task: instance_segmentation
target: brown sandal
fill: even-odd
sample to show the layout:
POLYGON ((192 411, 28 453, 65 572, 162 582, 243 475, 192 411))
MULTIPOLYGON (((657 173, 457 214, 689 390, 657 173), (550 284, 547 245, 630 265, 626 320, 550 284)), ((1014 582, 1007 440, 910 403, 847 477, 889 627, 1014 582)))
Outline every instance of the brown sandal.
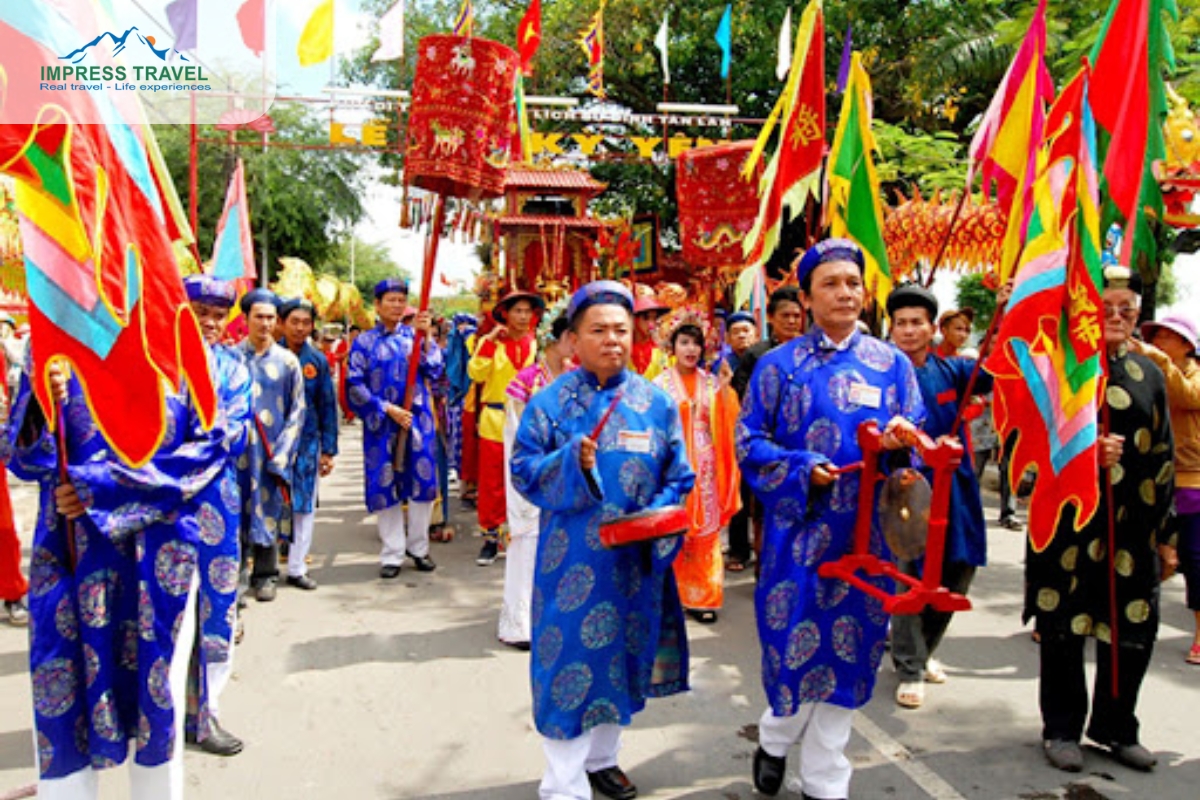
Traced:
POLYGON ((744 572, 747 567, 746 563, 737 558, 727 558, 725 567, 727 571, 734 572, 744 572))

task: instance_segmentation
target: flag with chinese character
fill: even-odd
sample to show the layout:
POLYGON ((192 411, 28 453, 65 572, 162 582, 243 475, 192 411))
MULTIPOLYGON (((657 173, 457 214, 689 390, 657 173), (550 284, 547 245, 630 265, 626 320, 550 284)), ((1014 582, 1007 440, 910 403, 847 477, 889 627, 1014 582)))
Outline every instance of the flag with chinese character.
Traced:
POLYGON ((1046 0, 1040 0, 1026 35, 995 95, 970 145, 967 190, 970 191, 977 165, 981 171, 985 196, 990 195, 994 185, 999 207, 1009 214, 998 274, 1002 283, 1011 277, 1022 247, 1022 237, 1029 224, 1033 211, 1032 185, 1036 166, 1036 154, 1042 142, 1046 107, 1053 98, 1053 83, 1044 61, 1046 50, 1046 0))
POLYGON ((860 53, 854 52, 852 58, 841 113, 828 162, 829 199, 826 210, 832 236, 850 238, 862 248, 865 260, 865 282, 879 309, 883 308, 893 287, 893 281, 883 236, 883 213, 879 179, 871 156, 876 147, 871 130, 872 102, 869 78, 862 65, 860 53))
POLYGON ((1009 476, 1016 481, 1030 465, 1037 468, 1038 478, 1030 500, 1028 533, 1034 550, 1041 552, 1051 542, 1065 507, 1076 506, 1074 525, 1078 531, 1095 515, 1099 501, 1097 444, 1098 432, 1098 402, 1104 386, 1103 334, 1100 308, 1101 258, 1098 178, 1096 168, 1095 126, 1088 103, 1088 75, 1085 67, 1064 90, 1051 109, 1045 125, 1048 137, 1032 189, 1035 205, 1013 291, 998 332, 998 346, 985 364, 995 377, 994 410, 996 428, 1002 441, 1012 432, 1016 435, 1009 476))
POLYGON ((825 152, 825 72, 823 15, 820 0, 813 0, 807 7, 801 19, 788 82, 760 135, 743 171, 743 177, 748 180, 759 163, 779 118, 783 119, 778 148, 764 173, 760 186, 760 211, 754 226, 743 242, 744 253, 749 263, 763 263, 771 256, 778 244, 782 227, 800 214, 809 199, 819 188, 821 163, 825 152))
POLYGON ((600 6, 589 22, 588 26, 583 30, 579 43, 587 56, 589 65, 588 84, 588 89, 591 94, 602 99, 606 98, 603 75, 604 47, 603 15, 605 6, 605 0, 601 0, 600 6))
MULTIPOLYGON (((16 180, 16 207, 23 246, 30 312, 34 389, 53 427, 59 422, 45 375, 51 361, 67 360, 79 378, 97 426, 117 454, 129 464, 142 465, 151 458, 167 431, 166 392, 187 386, 206 425, 215 417, 216 405, 204 344, 183 288, 172 240, 191 237, 178 213, 178 202, 135 94, 106 91, 63 91, 53 104, 14 81, 0 95, 0 169, 16 180), (106 114, 110 124, 80 124, 106 114), (27 123, 32 109, 38 110, 38 124, 27 123)), ((53 63, 63 49, 55 46, 64 19, 74 26, 69 38, 85 41, 107 25, 91 0, 61 0, 57 3, 0 4, 0 75, 12 64, 53 63)), ((114 66, 112 55, 95 50, 98 66, 114 66)))

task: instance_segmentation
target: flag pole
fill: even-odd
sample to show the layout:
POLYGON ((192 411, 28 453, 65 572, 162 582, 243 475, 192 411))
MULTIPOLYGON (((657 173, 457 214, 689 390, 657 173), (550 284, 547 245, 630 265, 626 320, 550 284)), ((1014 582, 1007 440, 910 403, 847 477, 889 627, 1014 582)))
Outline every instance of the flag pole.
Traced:
MULTIPOLYGON (((1111 696, 1114 701, 1119 697, 1119 666, 1118 613, 1115 558, 1116 548, 1114 490, 1111 468, 1104 468, 1104 483, 1107 524, 1107 555, 1109 599, 1110 655, 1111 680, 1110 684, 1111 696)), ((1100 396, 1102 433, 1106 437, 1111 434, 1111 412, 1103 394, 1100 396)))
POLYGON ((937 271, 941 264, 966 201, 970 192, 970 187, 966 187, 957 204, 944 237, 925 283, 927 289, 931 287, 937 271))
MULTIPOLYGON (((445 196, 439 193, 435 198, 435 207, 433 220, 426 246, 418 315, 423 314, 428 311, 438 250, 445 220, 445 196)), ((409 356, 407 377, 402 407, 406 411, 410 411, 414 400, 418 368, 420 363, 425 336, 424 328, 416 330, 412 351, 409 356)), ((407 445, 411 429, 401 428, 397 436, 393 463, 396 473, 401 472, 405 469, 407 445)))

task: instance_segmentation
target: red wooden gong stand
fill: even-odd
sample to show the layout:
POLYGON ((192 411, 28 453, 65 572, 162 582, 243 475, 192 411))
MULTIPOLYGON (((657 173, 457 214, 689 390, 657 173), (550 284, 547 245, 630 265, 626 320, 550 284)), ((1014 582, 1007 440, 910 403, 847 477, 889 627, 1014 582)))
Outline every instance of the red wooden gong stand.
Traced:
POLYGON ((963 447, 955 441, 945 440, 938 443, 922 432, 902 430, 897 432, 902 441, 913 448, 925 464, 935 472, 922 579, 918 579, 900 572, 894 564, 870 552, 871 527, 875 514, 876 485, 882 478, 879 467, 883 436, 874 420, 860 424, 857 436, 864 457, 862 463, 840 471, 862 470, 853 551, 837 560, 819 566, 820 577, 840 579, 882 602, 884 611, 890 614, 917 614, 927 605, 940 612, 965 611, 972 607, 968 598, 941 586, 947 518, 953 475, 963 458, 963 447), (866 581, 860 574, 871 577, 887 577, 909 586, 909 591, 894 595, 866 581))

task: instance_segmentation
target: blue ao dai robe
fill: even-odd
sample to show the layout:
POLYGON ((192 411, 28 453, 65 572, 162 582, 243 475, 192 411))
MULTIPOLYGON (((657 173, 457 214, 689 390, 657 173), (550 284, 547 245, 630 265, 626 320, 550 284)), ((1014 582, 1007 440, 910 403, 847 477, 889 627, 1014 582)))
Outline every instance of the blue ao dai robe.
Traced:
POLYGON ((573 739, 599 724, 628 724, 649 698, 665 696, 688 689, 688 651, 682 608, 671 566, 681 546, 681 536, 607 550, 598 539, 600 523, 628 513, 682 503, 693 483, 677 407, 667 394, 628 369, 601 388, 592 374, 579 370, 565 374, 532 398, 523 414, 514 445, 511 469, 514 488, 542 510, 532 611, 532 689, 535 724, 542 736, 559 740, 573 739), (585 473, 579 465, 580 444, 604 415, 617 391, 624 395, 599 437, 596 469, 585 473))
POLYGON ((347 370, 347 395, 352 409, 363 421, 364 477, 366 505, 369 511, 376 512, 410 500, 417 502, 433 502, 438 494, 436 429, 428 383, 439 379, 443 373, 442 351, 424 340, 412 408, 414 418, 408 439, 404 474, 394 473, 395 449, 400 426, 384 413, 385 403, 402 406, 406 388, 409 360, 412 354, 415 334, 412 328, 402 324, 389 332, 381 323, 374 329, 360 333, 351 349, 347 370))
POLYGON ((298 356, 304 380, 305 411, 293 474, 292 490, 293 512, 304 514, 314 511, 320 455, 338 455, 338 404, 327 357, 309 342, 305 343, 298 356))
MULTIPOLYGON (((926 415, 911 362, 895 347, 855 331, 839 350, 817 329, 762 356, 754 369, 735 436, 742 473, 765 506, 761 572, 756 592, 757 621, 762 652, 763 685, 775 716, 793 716, 802 703, 824 702, 857 709, 870 699, 883 650, 888 619, 880 603, 842 581, 817 577, 818 567, 852 551, 859 489, 858 473, 843 474, 829 487, 810 486, 812 467, 826 462, 841 466, 863 459, 856 432, 860 423, 875 419, 882 429, 893 416, 902 416, 919 426, 926 415), (852 402, 851 386, 861 383, 879 390, 878 409, 852 402)), ((873 551, 890 558, 876 525, 872 539, 873 551)), ((880 588, 891 591, 891 580, 875 579, 880 588)))
POLYGON ((298 358, 288 350, 275 342, 261 355, 257 354, 252 344, 246 339, 238 347, 252 379, 253 411, 266 434, 271 450, 269 460, 257 425, 253 421, 248 445, 239 461, 240 481, 243 502, 241 525, 256 546, 271 547, 279 537, 291 538, 291 508, 285 503, 279 482, 292 486, 294 482, 294 466, 305 413, 304 381, 298 358))
MULTIPOLYGON (((251 379, 242 357, 232 348, 218 344, 210 348, 210 367, 218 400, 219 426, 226 431, 228 455, 218 480, 205 487, 195 498, 195 515, 198 526, 200 585, 198 600, 200 630, 200 667, 228 661, 236 616, 236 579, 240 562, 239 534, 241 499, 238 477, 237 460, 245 450, 253 424, 251 379)), ((199 684, 202 713, 207 713, 207 683, 202 670, 199 684)))
MULTIPOLYGON (((973 465, 973 453, 965 451, 961 462, 953 477, 946 535, 945 563, 956 562, 978 567, 986 565, 987 539, 979 484, 973 465)), ((950 433, 962 403, 967 401, 966 390, 976 363, 973 359, 958 357, 944 358, 931 352, 924 366, 915 369, 927 415, 923 430, 934 440, 950 433)), ((986 394, 992 390, 992 377, 981 369, 972 391, 977 395, 986 394)), ((932 482, 932 471, 925 470, 926 477, 932 482)))
MULTIPOLYGON (((105 769, 125 762, 134 739, 137 764, 154 767, 171 759, 174 742, 174 705, 184 699, 171 697, 169 669, 197 564, 198 524, 193 512, 195 499, 222 476, 238 434, 221 419, 205 432, 186 395, 166 395, 168 426, 160 449, 148 464, 135 470, 121 462, 97 429, 76 379, 72 379, 63 417, 69 456, 69 475, 88 511, 74 523, 77 563, 71 569, 65 520, 55 512, 54 490, 59 483, 56 436, 48 432, 26 376, 13 408, 12 422, 3 439, 10 469, 21 479, 38 482, 40 503, 30 565, 30 660, 39 766, 43 779, 61 778, 87 767, 105 769)), ((220 580, 231 587, 237 584, 237 563, 230 563, 220 580)))

